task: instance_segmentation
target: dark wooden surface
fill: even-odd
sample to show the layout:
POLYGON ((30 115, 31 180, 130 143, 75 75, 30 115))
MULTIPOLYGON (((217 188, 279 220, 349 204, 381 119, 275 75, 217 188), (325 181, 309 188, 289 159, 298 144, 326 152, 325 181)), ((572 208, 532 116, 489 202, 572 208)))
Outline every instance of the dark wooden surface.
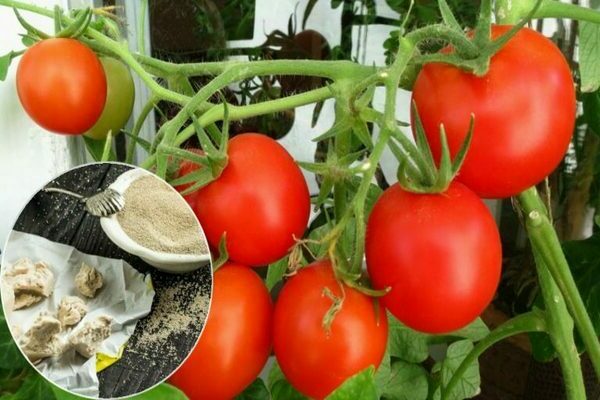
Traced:
MULTIPOLYGON (((209 268, 201 268, 194 272, 182 275, 167 274, 156 270, 137 257, 126 252, 115 245, 104 233, 97 218, 86 213, 83 205, 73 198, 62 194, 38 192, 26 206, 16 223, 14 229, 24 232, 38 235, 53 241, 70 245, 85 253, 107 257, 123 259, 139 271, 151 274, 156 295, 153 304, 153 310, 164 291, 183 280, 194 283, 190 286, 189 296, 176 299, 193 314, 193 308, 188 307, 190 301, 198 292, 210 297, 212 275, 209 268)), ((100 383, 100 397, 119 397, 139 392, 160 382, 170 375, 188 355, 197 341, 204 323, 203 315, 190 315, 195 320, 186 330, 170 336, 163 348, 150 347, 140 345, 138 340, 152 316, 152 313, 139 321, 134 333, 125 349, 122 359, 98 374, 100 383)), ((102 163, 89 165, 69 171, 47 185, 47 187, 60 187, 82 194, 92 194, 109 186, 118 176, 133 167, 122 164, 102 163)))

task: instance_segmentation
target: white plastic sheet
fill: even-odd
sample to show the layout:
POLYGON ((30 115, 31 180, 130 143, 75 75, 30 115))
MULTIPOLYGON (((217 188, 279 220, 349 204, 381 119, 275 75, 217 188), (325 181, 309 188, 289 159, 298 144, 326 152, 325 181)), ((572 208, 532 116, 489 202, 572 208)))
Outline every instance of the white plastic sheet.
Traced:
MULTIPOLYGON (((11 231, 4 256, 0 279, 11 264, 26 256, 34 262, 43 261, 49 265, 55 276, 56 281, 53 294, 48 298, 29 308, 13 311, 5 310, 6 318, 14 338, 18 341, 19 336, 26 332, 40 312, 47 311, 54 315, 62 298, 66 296, 80 296, 75 288, 74 279, 83 262, 97 269, 103 276, 104 284, 93 299, 84 298, 88 308, 88 313, 81 322, 74 327, 65 329, 59 336, 65 342, 69 335, 85 322, 101 315, 107 315, 113 319, 111 336, 102 343, 99 352, 116 358, 121 348, 133 333, 138 320, 150 313, 154 294, 150 281, 150 275, 143 275, 123 260, 107 258, 83 253, 70 246, 50 241, 39 236, 16 231, 11 231)), ((96 356, 86 359, 70 349, 58 357, 45 359, 36 365, 37 369, 49 379, 63 388, 82 395, 94 397, 99 397, 99 385, 96 369, 96 356)))

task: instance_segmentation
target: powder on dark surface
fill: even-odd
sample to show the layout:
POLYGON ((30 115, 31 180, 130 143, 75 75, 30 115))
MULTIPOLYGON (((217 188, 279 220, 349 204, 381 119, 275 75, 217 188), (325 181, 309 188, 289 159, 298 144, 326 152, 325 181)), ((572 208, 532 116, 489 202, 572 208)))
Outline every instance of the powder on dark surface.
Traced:
POLYGON ((195 216, 183 198, 172 188, 166 183, 153 176, 149 175, 140 178, 131 183, 124 194, 125 200, 125 206, 116 216, 125 233, 140 245, 155 251, 176 254, 208 254, 208 247, 201 232, 201 228, 195 216))

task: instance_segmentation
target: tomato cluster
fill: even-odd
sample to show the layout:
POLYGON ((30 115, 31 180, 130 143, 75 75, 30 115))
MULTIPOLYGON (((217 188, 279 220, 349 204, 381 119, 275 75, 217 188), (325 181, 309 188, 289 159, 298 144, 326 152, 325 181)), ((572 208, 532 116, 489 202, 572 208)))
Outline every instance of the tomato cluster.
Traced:
MULTIPOLYGON (((448 65, 426 64, 417 78, 413 94, 434 158, 441 155, 439 127, 443 123, 452 155, 456 155, 466 135, 471 113, 476 117, 472 144, 457 179, 442 193, 413 193, 395 183, 378 198, 368 218, 365 247, 367 269, 373 288, 390 290, 378 302, 339 280, 330 261, 321 260, 301 269, 284 284, 272 311, 266 289, 249 267, 245 271, 256 283, 232 290, 237 278, 224 276, 237 271, 240 275, 244 267, 227 265, 215 273, 215 296, 205 332, 191 358, 172 380, 194 398, 228 399, 236 395, 256 377, 272 347, 285 378, 302 394, 322 400, 346 379, 371 365, 378 367, 387 347, 387 310, 407 326, 420 331, 435 334, 452 332, 472 322, 492 300, 500 278, 502 258, 501 242, 495 220, 480 197, 502 198, 514 195, 543 179, 562 160, 571 137, 575 119, 575 96, 570 70, 557 47, 538 33, 524 27, 491 60, 489 72, 482 78, 448 65), (261 293, 243 298, 256 285, 261 285, 261 293), (238 323, 224 323, 235 314, 238 323), (235 353, 240 355, 237 363, 230 361, 235 353), (247 311, 258 317, 249 321, 247 311), (326 318, 337 303, 338 309, 326 318)), ((225 233, 230 259, 245 265, 260 266, 283 257, 305 230, 309 212, 309 196, 301 173, 288 153, 272 139, 258 134, 243 134, 229 141, 228 164, 220 178, 188 197, 214 248, 225 233)), ((510 28, 494 25, 492 35, 496 38, 510 28)), ((184 162, 179 174, 184 175, 198 167, 184 162)))
MULTIPOLYGON (((388 333, 388 312, 413 329, 434 334, 451 332, 469 324, 487 307, 495 293, 501 273, 502 249, 495 220, 480 198, 506 198, 540 182, 560 163, 570 142, 575 120, 575 94, 570 68, 556 46, 540 34, 524 27, 490 60, 489 71, 481 78, 451 65, 432 63, 421 68, 412 93, 434 159, 441 156, 440 124, 444 126, 450 151, 454 157, 464 142, 471 114, 476 118, 472 142, 456 180, 442 193, 413 193, 396 183, 386 190, 376 202, 368 218, 365 241, 366 268, 373 288, 387 290, 378 302, 342 278, 330 260, 316 260, 285 281, 274 306, 269 291, 253 267, 263 266, 285 257, 307 228, 310 211, 310 197, 304 176, 292 157, 279 143, 263 134, 245 133, 228 140, 227 164, 217 179, 186 197, 204 229, 211 248, 217 249, 223 239, 230 260, 215 272, 213 299, 203 335, 189 359, 170 379, 193 399, 231 399, 243 391, 261 372, 272 350, 286 379, 302 394, 322 400, 348 378, 370 366, 378 367, 385 353, 388 333)), ((31 47, 24 55, 17 72, 17 90, 25 110, 41 127, 62 134, 84 134, 102 140, 110 130, 116 134, 128 120, 133 103, 133 84, 127 68, 115 59, 99 58, 88 48, 74 39, 46 39, 31 47)), ((195 163, 182 162, 178 176, 185 176, 200 167, 195 163)), ((493 26, 493 38, 507 32, 508 26, 493 26)), ((182 192, 191 186, 187 184, 175 188, 182 192)))
POLYGON ((68 38, 52 38, 38 42, 26 51, 18 66, 16 78, 17 91, 23 108, 34 121, 43 128, 54 133, 73 135, 85 134, 92 139, 104 139, 110 130, 114 136, 119 133, 131 115, 134 99, 134 89, 132 77, 127 67, 118 60, 107 57, 99 59, 94 52, 77 40, 68 38))

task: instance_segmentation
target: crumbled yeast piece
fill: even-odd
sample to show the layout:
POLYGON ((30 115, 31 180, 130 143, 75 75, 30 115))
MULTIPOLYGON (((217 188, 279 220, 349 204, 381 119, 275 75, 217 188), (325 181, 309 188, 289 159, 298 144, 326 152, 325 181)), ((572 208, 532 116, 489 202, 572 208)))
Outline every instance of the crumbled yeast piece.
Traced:
POLYGON ((83 317, 87 314, 88 309, 84 301, 80 298, 76 296, 64 296, 59 304, 58 309, 57 316, 63 327, 75 325, 80 322, 83 317))
POLYGON ((84 263, 83 262, 81 267, 75 278, 75 285, 80 294, 89 298, 95 297, 96 293, 103 285, 103 279, 102 274, 92 267, 84 263))
POLYGON ((95 355, 101 343, 110 336, 112 320, 109 316, 100 316, 95 319, 84 323, 82 327, 73 333, 69 338, 69 344, 80 354, 84 357, 89 358, 95 355))
POLYGON ((63 350, 59 339, 57 335, 61 330, 61 324, 59 320, 45 313, 40 313, 29 330, 20 338, 19 343, 22 350, 27 357, 34 363, 35 363, 45 358, 57 355, 63 350))
POLYGON ((33 263, 29 258, 22 258, 15 263, 4 275, 5 284, 12 289, 14 299, 11 310, 16 310, 28 307, 39 302, 50 295, 54 289, 54 274, 46 263, 40 262, 33 263))

